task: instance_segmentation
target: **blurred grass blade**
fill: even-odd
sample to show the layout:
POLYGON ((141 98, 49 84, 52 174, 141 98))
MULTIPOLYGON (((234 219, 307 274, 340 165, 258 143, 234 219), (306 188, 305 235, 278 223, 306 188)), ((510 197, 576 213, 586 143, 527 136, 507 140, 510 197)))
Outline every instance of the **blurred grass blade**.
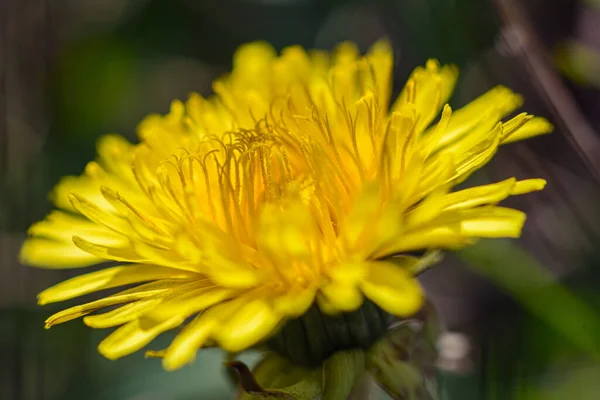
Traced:
POLYGON ((600 360, 599 338, 600 334, 600 321, 593 309, 563 286, 534 258, 512 241, 487 241, 483 240, 476 245, 464 250, 457 252, 458 257, 465 261, 477 272, 497 285, 520 303, 523 307, 569 339, 574 344, 596 359, 600 360))

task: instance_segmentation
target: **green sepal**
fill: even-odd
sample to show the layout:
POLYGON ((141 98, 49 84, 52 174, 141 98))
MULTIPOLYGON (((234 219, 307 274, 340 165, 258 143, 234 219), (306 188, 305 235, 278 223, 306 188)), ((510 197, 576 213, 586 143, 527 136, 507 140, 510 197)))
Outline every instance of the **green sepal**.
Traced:
POLYGON ((269 353, 257 364, 252 373, 244 363, 237 361, 232 361, 224 364, 236 372, 239 378, 239 385, 240 389, 237 398, 239 400, 276 399, 315 400, 320 395, 321 391, 320 369, 311 370, 293 365, 285 359, 273 353, 269 353))
POLYGON ((414 319, 403 321, 391 329, 386 336, 372 347, 367 354, 367 370, 384 390, 394 399, 401 400, 432 400, 438 398, 437 387, 437 372, 435 366, 436 354, 435 341, 440 332, 436 314, 428 303, 424 308, 414 319))
POLYGON ((363 376, 365 369, 365 352, 361 349, 352 349, 354 350, 340 351, 335 353, 323 363, 323 389, 322 400, 344 400, 348 398, 357 384, 363 376))

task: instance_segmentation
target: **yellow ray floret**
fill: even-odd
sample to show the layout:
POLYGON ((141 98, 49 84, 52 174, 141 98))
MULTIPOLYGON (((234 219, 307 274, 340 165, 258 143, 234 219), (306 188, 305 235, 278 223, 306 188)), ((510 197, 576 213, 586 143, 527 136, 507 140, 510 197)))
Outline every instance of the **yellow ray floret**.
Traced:
POLYGON ((501 144, 549 132, 553 127, 542 118, 519 114, 505 123, 501 120, 521 105, 523 99, 505 87, 496 87, 454 113, 446 103, 457 79, 457 69, 431 60, 415 70, 397 100, 390 102, 392 53, 387 42, 378 43, 363 57, 352 43, 343 43, 333 53, 307 52, 299 47, 289 47, 279 55, 265 42, 241 46, 234 58, 233 72, 214 83, 215 95, 207 99, 193 93, 185 104, 175 100, 167 116, 150 115, 138 127, 140 143, 134 146, 118 135, 107 135, 98 142, 98 159, 89 163, 81 176, 64 178, 53 191, 52 200, 58 209, 33 226, 20 254, 24 264, 47 268, 83 267, 111 260, 121 264, 76 277, 48 289, 38 296, 41 305, 121 286, 139 284, 125 291, 59 312, 47 320, 47 327, 83 316, 85 324, 96 328, 119 327, 99 345, 99 351, 112 360, 143 348, 161 332, 186 325, 162 355, 165 368, 173 370, 193 360, 197 350, 210 341, 231 352, 241 351, 269 337, 288 319, 302 315, 315 302, 326 313, 353 311, 367 298, 394 316, 409 316, 422 306, 423 292, 413 274, 422 260, 407 256, 395 257, 392 264, 386 258, 417 250, 456 249, 482 237, 519 237, 525 216, 522 212, 496 205, 505 198, 543 189, 545 182, 539 179, 505 181, 452 192, 452 188, 491 159, 501 144), (121 305, 98 315, 99 309, 121 305))

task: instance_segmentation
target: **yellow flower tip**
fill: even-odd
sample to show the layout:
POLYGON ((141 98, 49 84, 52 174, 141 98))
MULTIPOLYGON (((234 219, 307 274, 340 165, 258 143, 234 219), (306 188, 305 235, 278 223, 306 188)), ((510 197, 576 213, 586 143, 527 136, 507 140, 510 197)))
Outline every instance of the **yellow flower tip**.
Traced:
POLYGON ((546 119, 541 117, 533 116, 532 117, 530 124, 531 126, 535 125, 535 128, 539 135, 553 132, 555 128, 555 126, 546 119))
MULTIPOLYGON (((19 263, 23 265, 32 265, 32 260, 28 257, 29 251, 29 247, 30 243, 29 241, 25 241, 22 245, 19 251, 18 258, 19 263)), ((29 231, 34 227, 32 226, 29 231)))
POLYGON ((104 357, 109 360, 114 361, 124 356, 125 355, 118 352, 113 351, 112 349, 106 346, 103 346, 102 343, 97 347, 97 351, 104 357))
POLYGON ((356 43, 351 41, 343 41, 336 46, 334 50, 334 55, 340 60, 345 60, 349 61, 357 58, 360 52, 358 47, 356 43))
POLYGON ((400 317, 407 317, 412 315, 418 311, 422 306, 424 302, 424 294, 419 282, 410 275, 409 269, 415 266, 418 261, 405 258, 394 263, 388 262, 371 262, 369 265, 369 276, 362 282, 360 287, 363 293, 373 301, 380 307, 391 314, 400 317))
POLYGON ((383 54, 387 55, 392 53, 392 46, 389 40, 387 38, 385 39, 381 39, 372 44, 368 52, 370 54, 383 54))
POLYGON ((539 191, 545 188, 547 184, 547 181, 543 179, 539 179, 537 180, 538 182, 536 188, 537 191, 539 191))
POLYGON ((348 284, 355 284, 363 280, 367 275, 368 271, 367 267, 364 263, 357 262, 353 263, 348 263, 342 264, 333 269, 329 272, 329 276, 333 281, 348 284))
POLYGON ((149 350, 145 351, 144 356, 146 359, 151 358, 157 358, 162 359, 164 358, 167 351, 168 350, 164 349, 162 350, 149 350))
MULTIPOLYGON (((43 222, 41 221, 33 224, 28 228, 26 232, 27 236, 34 236, 41 226, 43 226, 43 222)), ((22 251, 21 249, 20 252, 22 251)))
POLYGON ((46 305, 50 303, 43 295, 44 294, 39 294, 37 298, 37 304, 41 306, 42 306, 46 305))
POLYGON ((253 344, 258 343, 256 342, 245 339, 239 340, 241 339, 232 338, 226 334, 224 335, 220 335, 217 341, 219 345, 224 351, 232 353, 238 353, 243 351, 249 348, 253 344))
POLYGON ((185 106, 184 104, 181 100, 177 99, 171 102, 169 115, 170 114, 174 116, 174 117, 181 118, 185 112, 185 106))
POLYGON ((359 308, 363 301, 363 296, 355 284, 348 283, 337 281, 339 282, 332 282, 321 288, 321 292, 327 299, 330 305, 342 312, 352 312, 359 308))
POLYGON ((67 197, 72 206, 76 209, 78 209, 80 205, 80 201, 77 195, 76 194, 71 192, 67 194, 67 197))
POLYGON ((88 248, 88 244, 90 244, 81 237, 76 235, 75 234, 72 238, 73 245, 74 244, 79 248, 85 251, 87 251, 84 249, 88 248))
POLYGON ((54 269, 73 268, 82 267, 92 265, 97 263, 98 259, 90 254, 81 251, 73 246, 72 244, 43 237, 38 237, 34 236, 26 239, 21 248, 18 255, 18 260, 22 265, 40 268, 54 269))
POLYGON ((103 185, 101 186, 100 187, 100 192, 103 196, 106 199, 110 202, 111 200, 115 201, 120 199, 119 193, 113 189, 107 186, 103 185))
POLYGON ((51 316, 44 321, 44 329, 48 330, 52 327, 61 323, 61 318, 64 317, 65 313, 66 312, 62 311, 51 316))
POLYGON ((233 58, 234 69, 240 67, 245 67, 252 68, 258 65, 262 65, 277 56, 275 50, 271 44, 265 41, 255 41, 240 45, 235 52, 233 58))
POLYGON ((109 326, 105 326, 107 325, 102 321, 102 315, 98 316, 89 316, 83 317, 83 321, 85 325, 91 328, 95 328, 99 329, 108 328, 114 326, 114 325, 109 323, 109 326))
POLYGON ((513 189, 511 191, 511 195, 519 195, 537 191, 540 191, 544 189, 547 183, 545 179, 526 179, 528 180, 519 181, 515 182, 513 189))
POLYGON ((129 150, 129 144, 126 139, 120 135, 113 133, 100 136, 96 142, 96 149, 99 154, 117 154, 120 152, 129 150))
POLYGON ((452 113, 452 109, 450 105, 449 104, 445 104, 443 107, 441 120, 449 119, 450 118, 452 113))
POLYGON ((168 372, 172 372, 180 369, 186 365, 189 364, 193 364, 193 360, 186 363, 182 363, 175 360, 172 360, 167 358, 163 358, 161 364, 164 370, 168 372))
POLYGON ((489 91, 490 95, 511 97, 518 96, 514 91, 507 87, 503 85, 497 85, 494 87, 489 91))
POLYGON ((187 365, 192 365, 196 360, 196 354, 199 349, 190 349, 187 353, 192 353, 184 356, 177 354, 169 353, 168 348, 167 351, 164 355, 162 359, 161 364, 164 370, 170 372, 178 370, 182 368, 187 365))
POLYGON ((517 129, 513 131, 506 137, 502 139, 502 144, 506 144, 542 135, 550 133, 554 130, 554 126, 548 121, 544 118, 535 116, 533 116, 524 123, 517 129))
POLYGON ((329 299, 322 293, 318 293, 317 297, 316 298, 319 309, 325 314, 332 316, 334 316, 342 314, 341 310, 340 310, 330 303, 329 299))
POLYGON ((440 64, 438 60, 436 59, 428 59, 425 65, 427 71, 432 72, 438 72, 440 68, 440 64))

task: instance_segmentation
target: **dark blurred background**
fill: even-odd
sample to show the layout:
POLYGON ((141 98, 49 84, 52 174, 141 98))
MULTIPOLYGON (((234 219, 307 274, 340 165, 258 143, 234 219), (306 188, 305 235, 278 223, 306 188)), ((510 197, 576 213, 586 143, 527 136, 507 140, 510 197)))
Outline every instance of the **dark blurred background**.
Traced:
POLYGON ((503 148, 496 159, 468 183, 478 183, 510 177, 543 177, 550 181, 545 191, 507 202, 530 213, 522 241, 491 244, 445 258, 443 265, 424 274, 422 280, 448 329, 463 338, 444 346, 463 346, 465 351, 443 351, 441 384, 444 399, 600 399, 598 356, 600 347, 598 274, 600 224, 600 0, 363 0, 0 0, 0 400, 106 399, 230 399, 233 393, 223 375, 218 351, 204 351, 193 366, 174 373, 163 373, 157 360, 145 360, 141 352, 113 363, 96 354, 95 346, 107 332, 90 330, 77 321, 44 331, 43 320, 64 305, 37 307, 36 293, 74 272, 36 270, 20 266, 16 257, 29 225, 50 210, 46 194, 63 174, 78 174, 94 154, 96 139, 103 133, 118 132, 135 141, 135 126, 147 113, 166 112, 173 98, 186 98, 192 90, 209 95, 213 79, 230 68, 231 55, 239 44, 258 39, 270 41, 278 49, 294 44, 327 50, 343 40, 354 40, 365 51, 372 42, 387 35, 396 53, 395 88, 396 94, 412 69, 432 57, 459 65, 462 74, 451 104, 457 108, 496 84, 504 84, 525 95, 527 111, 547 117, 557 128, 554 134, 503 148))

